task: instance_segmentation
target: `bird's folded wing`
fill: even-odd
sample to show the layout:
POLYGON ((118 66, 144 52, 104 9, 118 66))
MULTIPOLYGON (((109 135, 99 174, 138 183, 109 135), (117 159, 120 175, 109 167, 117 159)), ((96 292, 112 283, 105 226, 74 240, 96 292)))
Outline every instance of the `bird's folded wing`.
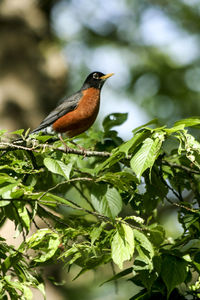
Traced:
POLYGON ((51 112, 41 123, 38 127, 31 132, 32 133, 38 132, 39 131, 53 124, 55 121, 69 112, 74 110, 77 106, 82 96, 82 94, 83 93, 79 92, 66 99, 63 99, 62 103, 51 112))

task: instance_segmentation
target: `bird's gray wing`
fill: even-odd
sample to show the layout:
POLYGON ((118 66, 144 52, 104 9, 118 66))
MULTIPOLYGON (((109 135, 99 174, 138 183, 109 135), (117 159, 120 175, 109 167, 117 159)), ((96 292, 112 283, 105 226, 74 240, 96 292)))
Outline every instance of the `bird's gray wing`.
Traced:
POLYGON ((75 94, 72 95, 72 96, 62 100, 61 104, 54 109, 41 123, 38 127, 31 132, 31 133, 35 133, 42 130, 47 127, 51 125, 58 119, 69 112, 74 110, 77 106, 82 96, 82 94, 80 91, 75 94))

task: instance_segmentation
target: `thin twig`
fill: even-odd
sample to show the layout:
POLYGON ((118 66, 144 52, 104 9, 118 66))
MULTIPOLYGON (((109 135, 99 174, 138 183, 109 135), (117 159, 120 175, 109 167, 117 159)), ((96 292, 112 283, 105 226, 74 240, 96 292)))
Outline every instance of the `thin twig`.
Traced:
MULTIPOLYGON (((59 202, 57 201, 42 201, 42 203, 37 205, 39 206, 39 207, 46 211, 47 214, 58 222, 60 223, 68 226, 69 225, 65 223, 58 218, 58 217, 51 213, 45 210, 43 206, 41 205, 48 204, 60 205, 72 208, 76 210, 82 211, 88 214, 92 215, 101 220, 104 220, 112 224, 115 222, 127 225, 134 229, 136 229, 140 231, 151 231, 150 229, 143 227, 142 228, 131 224, 127 222, 122 219, 119 219, 115 220, 110 218, 95 211, 91 211, 78 205, 79 204, 75 203, 71 200, 67 199, 66 201, 72 204, 74 206, 73 207, 68 204, 59 202)), ((44 194, 37 199, 3 199, 4 201, 8 201, 12 202, 17 201, 23 201, 28 203, 30 201, 37 201, 39 202, 44 194)), ((56 187, 55 185, 54 189, 56 187)))
POLYGON ((168 161, 163 159, 162 161, 163 165, 167 165, 171 167, 180 169, 188 172, 191 173, 200 175, 200 171, 198 171, 188 167, 174 163, 172 163, 168 161))
MULTIPOLYGON (((82 211, 88 214, 90 214, 98 218, 98 219, 102 219, 108 222, 113 224, 114 220, 113 220, 110 218, 95 211, 91 211, 87 209, 82 207, 76 203, 71 200, 68 199, 66 200, 74 206, 73 209, 82 211)), ((117 222, 123 224, 127 225, 135 229, 142 231, 151 231, 147 228, 141 228, 137 226, 135 226, 123 220, 118 219, 117 222)), ((65 203, 61 203, 56 201, 54 202, 50 202, 53 204, 58 204, 56 205, 62 204, 63 206, 72 207, 65 203)))
POLYGON ((179 204, 175 202, 174 202, 171 200, 166 196, 165 197, 165 198, 168 202, 174 206, 184 209, 193 213, 198 213, 199 210, 195 210, 188 207, 181 205, 183 204, 179 204))
POLYGON ((61 182, 50 188, 41 195, 38 199, 39 202, 47 193, 48 193, 60 186, 65 184, 69 184, 70 182, 81 181, 91 181, 94 179, 87 177, 77 177, 79 178, 74 178, 64 181, 61 182))
POLYGON ((172 192, 175 196, 176 197, 181 201, 182 201, 182 197, 180 197, 180 195, 167 183, 163 177, 163 174, 162 165, 160 165, 159 173, 161 180, 166 187, 170 190, 172 191, 172 192))
MULTIPOLYGON (((60 218, 52 213, 53 212, 49 212, 46 208, 45 209, 42 205, 38 204, 39 208, 55 221, 58 223, 59 223, 68 227, 70 226, 60 218)), ((52 225, 47 222, 45 218, 40 215, 39 217, 40 217, 47 226, 55 232, 56 232, 52 225)))

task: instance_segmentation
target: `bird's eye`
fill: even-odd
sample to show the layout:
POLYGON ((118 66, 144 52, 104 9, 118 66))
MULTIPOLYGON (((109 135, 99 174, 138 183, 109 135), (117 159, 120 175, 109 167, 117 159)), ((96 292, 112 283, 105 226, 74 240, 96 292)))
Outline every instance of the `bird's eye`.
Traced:
POLYGON ((93 76, 94 79, 99 79, 99 75, 96 73, 94 73, 93 76))

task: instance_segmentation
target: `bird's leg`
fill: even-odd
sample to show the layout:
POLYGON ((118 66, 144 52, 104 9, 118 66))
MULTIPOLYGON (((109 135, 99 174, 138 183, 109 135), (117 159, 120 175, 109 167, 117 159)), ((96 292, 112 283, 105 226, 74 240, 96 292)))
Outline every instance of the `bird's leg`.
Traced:
POLYGON ((59 132, 58 136, 60 140, 64 146, 64 147, 66 151, 67 153, 69 148, 70 147, 68 147, 62 137, 62 134, 60 133, 59 132))
POLYGON ((71 143, 77 147, 81 150, 83 151, 86 150, 86 149, 75 142, 74 141, 70 141, 70 143, 71 143))
MULTIPOLYGON (((70 147, 68 147, 62 137, 62 134, 59 133, 58 136, 63 145, 64 145, 64 146, 67 153, 69 148, 70 150, 70 147)), ((87 150, 83 147, 79 145, 73 141, 70 141, 70 143, 71 143, 79 148, 83 153, 85 156, 85 152, 87 150)))

